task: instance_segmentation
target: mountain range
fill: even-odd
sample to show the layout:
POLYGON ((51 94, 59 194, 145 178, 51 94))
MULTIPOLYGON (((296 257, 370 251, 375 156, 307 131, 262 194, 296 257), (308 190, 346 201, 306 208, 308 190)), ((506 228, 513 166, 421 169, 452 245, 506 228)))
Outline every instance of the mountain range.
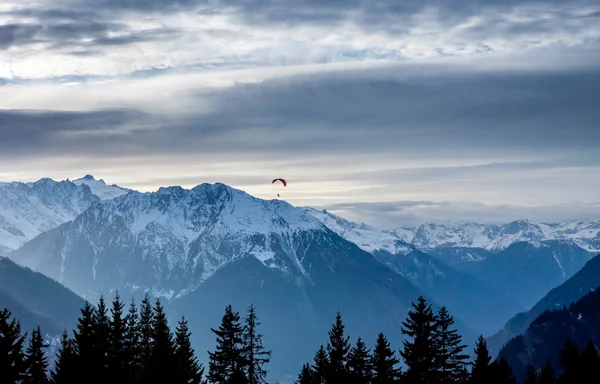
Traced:
MULTIPOLYGON (((199 345, 212 345, 210 328, 217 325, 225 305, 232 304, 241 312, 251 304, 255 305, 263 323, 269 324, 264 336, 280 357, 273 357, 273 370, 278 375, 295 372, 299 361, 308 360, 329 328, 337 311, 343 313, 349 332, 360 335, 374 343, 377 332, 385 332, 396 345, 401 342, 400 329, 412 302, 422 295, 436 308, 441 307, 409 280, 381 263, 369 253, 341 237, 311 215, 280 200, 262 200, 220 183, 199 185, 191 190, 175 187, 162 188, 152 193, 133 192, 94 204, 73 220, 41 234, 9 255, 13 260, 57 280, 82 296, 95 300, 102 294, 108 295, 117 288, 123 297, 148 291, 169 301, 169 309, 176 314, 185 314, 194 325, 194 336, 199 345)), ((466 341, 473 341, 476 335, 457 316, 457 324, 466 341)))
MULTIPOLYGON (((415 228, 379 229, 366 224, 348 221, 325 210, 293 206, 281 200, 263 200, 221 183, 199 185, 191 189, 170 186, 146 193, 111 185, 88 174, 80 179, 56 182, 46 178, 32 183, 0 183, 0 250, 17 263, 48 276, 84 297, 95 301, 101 293, 108 295, 118 289, 123 298, 132 295, 139 299, 145 291, 166 300, 170 316, 186 315, 194 326, 192 332, 198 345, 212 345, 215 339, 209 328, 217 326, 226 303, 241 311, 253 303, 267 327, 266 341, 286 359, 274 358, 274 373, 278 378, 298 370, 298 361, 308 361, 326 333, 338 309, 345 317, 350 332, 372 341, 381 330, 397 345, 402 339, 399 330, 412 301, 422 294, 436 308, 445 305, 456 318, 458 326, 466 341, 474 341, 476 334, 495 334, 514 314, 525 312, 550 290, 569 280, 590 260, 599 244, 600 222, 583 223, 543 224, 522 220, 502 225, 464 224, 425 224, 415 228)), ((511 332, 491 338, 502 344, 515 335, 511 332)))

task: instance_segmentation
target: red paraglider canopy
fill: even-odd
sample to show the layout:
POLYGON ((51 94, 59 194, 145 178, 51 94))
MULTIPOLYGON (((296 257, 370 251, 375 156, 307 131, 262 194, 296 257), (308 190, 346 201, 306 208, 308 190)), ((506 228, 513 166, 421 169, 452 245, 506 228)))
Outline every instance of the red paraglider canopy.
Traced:
POLYGON ((287 184, 286 180, 285 180, 281 178, 276 178, 278 179, 274 179, 272 182, 272 184, 276 182, 277 181, 281 181, 283 183, 284 187, 288 185, 287 184))

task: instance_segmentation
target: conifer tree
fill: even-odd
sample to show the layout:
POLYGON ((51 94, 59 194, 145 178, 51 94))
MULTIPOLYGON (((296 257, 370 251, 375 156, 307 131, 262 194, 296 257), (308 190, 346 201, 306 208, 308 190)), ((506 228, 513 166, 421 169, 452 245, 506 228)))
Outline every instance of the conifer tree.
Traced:
POLYGON ((581 373, 581 355, 579 350, 568 336, 565 341, 564 346, 560 353, 559 363, 562 369, 563 367, 563 372, 557 380, 559 384, 578 383, 583 381, 581 373))
POLYGON ((80 310, 81 314, 78 319, 74 333, 74 354, 76 358, 73 366, 75 371, 73 372, 78 382, 91 373, 96 374, 98 365, 96 343, 94 331, 94 327, 95 309, 88 300, 80 310))
POLYGON ((395 352, 392 350, 389 342, 383 333, 379 333, 377 339, 375 347, 373 350, 371 361, 371 366, 373 371, 372 384, 387 384, 396 382, 401 377, 401 370, 395 366, 400 362, 395 356, 395 352))
POLYGON ((3 382, 12 384, 21 382, 25 377, 27 367, 25 359, 24 344, 27 337, 26 333, 22 334, 20 324, 18 320, 12 317, 12 313, 7 309, 3 309, 0 313, 0 374, 3 382))
POLYGON ((581 355, 582 359, 581 364, 582 366, 582 370, 581 374, 587 381, 591 383, 590 379, 591 380, 597 380, 592 378, 597 378, 600 371, 599 366, 600 361, 598 352, 592 340, 589 339, 585 349, 581 355))
POLYGON ((158 384, 170 382, 176 376, 175 371, 177 364, 175 357, 175 344, 173 335, 169 327, 164 308, 159 299, 156 299, 153 309, 152 330, 151 338, 150 353, 146 360, 148 364, 144 369, 142 376, 142 382, 150 384, 158 384))
POLYGON ((409 311, 407 319, 403 323, 402 334, 409 336, 403 342, 404 349, 399 351, 407 367, 405 375, 407 382, 414 384, 426 384, 436 382, 436 378, 437 368, 435 363, 439 360, 434 336, 434 332, 436 325, 436 317, 424 298, 420 296, 417 304, 412 303, 413 310, 409 311))
POLYGON ((177 326, 175 337, 175 357, 177 364, 176 368, 177 378, 178 379, 170 381, 174 384, 206 384, 203 379, 204 371, 204 367, 198 361, 196 357, 190 341, 190 334, 187 320, 183 316, 177 326))
POLYGON ((141 359, 140 342, 139 318, 135 301, 135 299, 132 299, 126 319, 126 330, 124 338, 124 349, 125 361, 128 363, 127 368, 126 381, 133 382, 136 378, 141 359))
POLYGON ((539 377, 537 372, 534 367, 530 364, 527 369, 525 375, 523 382, 523 384, 539 384, 539 377))
POLYGON ((111 318, 109 322, 108 365, 108 381, 123 380, 129 378, 128 374, 130 361, 125 345, 126 339, 127 327, 126 320, 123 315, 124 303, 120 300, 120 296, 117 290, 112 304, 111 313, 111 318))
POLYGON ((474 361, 472 364, 472 368, 470 378, 470 384, 488 384, 491 380, 491 374, 490 367, 492 358, 487 347, 487 343, 485 338, 481 334, 478 338, 474 351, 476 356, 474 361))
POLYGON ((300 372, 296 381, 295 384, 314 384, 315 382, 314 373, 310 365, 311 364, 305 363, 302 368, 301 372, 300 372))
POLYGON ((349 373, 349 383, 354 384, 367 384, 371 383, 372 372, 371 359, 371 354, 369 349, 363 340, 359 337, 356 342, 355 346, 352 347, 348 355, 348 363, 347 365, 349 373))
POLYGON ((440 384, 453 383, 463 380, 467 377, 467 371, 466 366, 469 356, 463 353, 467 346, 462 343, 462 338, 456 329, 453 328, 454 320, 445 307, 441 307, 438 312, 436 325, 433 332, 435 341, 435 347, 438 352, 435 364, 438 370, 438 377, 437 382, 440 384))
POLYGON ((493 362, 490 366, 490 372, 492 380, 488 382, 496 384, 517 384, 517 382, 512 369, 505 358, 502 357, 498 360, 493 362))
POLYGON ((539 375, 539 377, 538 384, 555 384, 556 380, 555 377, 555 373, 550 361, 547 361, 546 365, 543 367, 539 375))
POLYGON ((346 367, 348 356, 351 346, 349 341, 350 337, 345 335, 345 329, 340 312, 336 312, 335 322, 329 332, 329 341, 327 345, 327 349, 329 365, 328 367, 326 380, 328 384, 343 383, 348 381, 348 372, 346 367))
POLYGON ((147 372, 149 372, 151 368, 149 360, 150 358, 151 346, 153 341, 152 337, 153 331, 153 310, 149 295, 146 293, 140 304, 140 313, 138 327, 139 344, 138 345, 138 363, 136 369, 136 381, 139 383, 143 383, 142 377, 148 377, 147 372))
POLYGON ((312 368, 314 373, 313 375, 314 383, 319 384, 325 384, 327 379, 327 375, 329 367, 329 362, 327 354, 325 347, 322 344, 314 355, 312 368))
POLYGON ((243 372, 244 363, 243 348, 243 327, 240 322, 240 316, 238 312, 234 312, 230 304, 225 307, 225 313, 218 329, 211 328, 211 331, 217 336, 216 341, 216 350, 213 352, 209 351, 209 372, 207 377, 210 382, 216 384, 227 384, 234 379, 239 380, 239 372, 243 372))
POLYGON ((262 343, 262 335, 257 331, 257 327, 262 324, 258 320, 254 306, 252 304, 248 309, 248 313, 244 320, 245 324, 243 334, 243 340, 244 348, 243 355, 246 368, 247 379, 249 384, 256 384, 265 383, 265 377, 267 372, 262 366, 270 362, 271 350, 266 350, 262 343))
POLYGON ((94 374, 96 379, 100 382, 106 382, 108 379, 108 357, 110 353, 111 332, 110 331, 110 321, 108 315, 108 311, 104 297, 101 295, 96 309, 93 315, 93 324, 94 344, 95 366, 94 374))
POLYGON ((47 374, 48 364, 47 359, 44 352, 44 348, 48 348, 48 344, 44 343, 43 337, 42 337, 40 328, 38 325, 37 329, 34 329, 31 334, 25 356, 25 363, 27 367, 27 372, 23 384, 45 384, 49 383, 48 372, 47 374))
POLYGON ((62 335, 61 344, 56 359, 54 368, 50 374, 51 382, 54 384, 77 384, 76 367, 75 365, 77 360, 75 348, 73 340, 69 338, 66 328, 62 335))

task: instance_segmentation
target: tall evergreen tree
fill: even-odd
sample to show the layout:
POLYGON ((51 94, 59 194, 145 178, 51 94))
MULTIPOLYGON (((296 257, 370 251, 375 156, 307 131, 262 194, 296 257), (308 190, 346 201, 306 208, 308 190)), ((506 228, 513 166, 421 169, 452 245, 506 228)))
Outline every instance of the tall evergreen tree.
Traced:
POLYGON ((538 384, 555 384, 556 380, 555 377, 555 373, 550 361, 547 361, 546 365, 543 367, 539 375, 539 377, 538 384))
POLYGON ((371 362, 371 366, 373 370, 372 384, 387 384, 394 383, 401 377, 401 369, 396 367, 399 362, 395 355, 395 352, 392 350, 389 342, 383 333, 379 333, 377 339, 375 347, 373 350, 371 362))
POLYGON ((25 361, 27 368, 27 372, 23 384, 45 384, 49 383, 48 372, 48 361, 43 350, 49 346, 44 342, 39 325, 36 330, 35 328, 31 334, 25 356, 25 361))
POLYGON ((143 371, 143 382, 150 384, 159 384, 169 382, 176 377, 175 371, 177 366, 175 355, 175 343, 174 338, 168 323, 164 308, 159 299, 156 299, 153 310, 152 335, 151 333, 152 342, 150 348, 150 353, 147 360, 148 364, 143 371))
POLYGON ((349 373, 349 378, 348 383, 355 384, 367 384, 371 383, 372 373, 371 358, 371 354, 369 349, 363 340, 359 337, 356 342, 355 346, 352 347, 348 355, 348 361, 347 365, 349 373))
POLYGON ((329 367, 329 362, 327 353, 325 348, 322 344, 314 355, 312 368, 314 373, 313 375, 314 383, 317 384, 325 384, 327 379, 327 375, 329 367))
POLYGON ((198 361, 196 357, 190 341, 190 334, 187 320, 183 316, 177 326, 175 337, 175 357, 177 364, 176 368, 177 375, 177 379, 170 382, 174 384, 202 384, 206 382, 203 380, 204 368, 198 361))
POLYGON ((488 349, 486 340, 481 334, 477 341, 474 351, 476 356, 474 361, 472 364, 472 368, 470 378, 470 384, 487 384, 491 382, 491 369, 490 367, 492 359, 488 349))
POLYGON ((588 383, 592 384, 597 382, 600 371, 600 360, 598 352, 592 340, 590 339, 587 344, 586 347, 581 356, 582 362, 581 360, 582 370, 581 375, 588 383))
POLYGON ((66 328, 62 335, 61 344, 56 357, 54 369, 50 372, 50 377, 53 384, 77 384, 77 374, 76 365, 77 359, 74 342, 73 340, 69 338, 66 328))
POLYGON ((94 336, 94 344, 95 366, 94 374, 96 379, 100 382, 105 382, 109 379, 108 372, 108 368, 110 349, 111 336, 110 327, 110 323, 105 298, 101 295, 97 306, 93 316, 93 324, 92 329, 94 336))
POLYGON ((345 335, 345 329, 340 312, 336 313, 335 321, 329 332, 329 341, 327 345, 327 349, 329 365, 327 373, 327 383, 330 384, 343 383, 348 381, 348 372, 346 366, 351 345, 349 341, 350 337, 345 335))
POLYGON ((503 356, 498 360, 493 362, 490 366, 490 371, 492 379, 489 383, 494 384, 517 384, 517 381, 515 377, 512 369, 505 358, 503 356))
POLYGON ((300 372, 296 381, 295 384, 314 384, 315 382, 314 373, 310 365, 311 364, 305 363, 302 368, 301 372, 300 372))
POLYGON ((26 334, 22 333, 20 324, 18 320, 12 317, 12 313, 7 309, 3 309, 0 313, 0 374, 3 382, 8 384, 19 383, 25 378, 27 367, 25 359, 24 346, 27 336, 26 334))
POLYGON ((111 316, 109 323, 108 364, 108 381, 112 381, 128 379, 129 375, 130 357, 127 352, 125 343, 126 343, 127 324, 123 313, 124 303, 120 300, 120 296, 117 290, 110 310, 111 316))
POLYGON ((585 380, 582 376, 581 371, 581 360, 582 362, 580 351, 568 336, 565 341, 564 346, 560 353, 559 363, 563 371, 557 380, 559 384, 579 383, 585 380))
POLYGON ((209 372, 207 377, 210 382, 216 384, 227 384, 235 378, 238 380, 240 370, 243 374, 244 361, 243 334, 243 327, 240 321, 240 316, 238 312, 234 312, 231 305, 227 305, 220 325, 218 329, 211 328, 211 331, 217 336, 216 341, 216 350, 213 352, 209 351, 209 372))
POLYGON ((133 383, 137 375, 141 359, 140 342, 139 318, 135 301, 135 299, 132 299, 125 321, 126 325, 126 330, 124 338, 124 346, 125 361, 128 363, 127 368, 126 381, 133 383))
POLYGON ((140 312, 138 325, 137 327, 139 340, 138 347, 138 362, 135 375, 137 383, 144 384, 143 377, 148 377, 148 372, 150 372, 152 367, 150 361, 151 348, 153 341, 152 337, 153 331, 153 310, 149 295, 146 293, 140 304, 140 312))
POLYGON ((462 352, 468 347, 462 343, 462 337, 457 330, 453 328, 454 320, 445 307, 441 307, 438 312, 436 325, 433 333, 435 341, 435 346, 438 352, 437 357, 438 361, 435 364, 438 369, 437 381, 439 384, 454 383, 465 380, 467 376, 467 371, 466 367, 469 356, 462 352))
POLYGON ((74 354, 76 358, 73 366, 76 372, 73 372, 77 381, 81 381, 91 373, 95 374, 99 371, 98 366, 98 360, 96 354, 97 353, 94 322, 95 314, 95 309, 88 300, 80 310, 81 313, 78 319, 74 333, 74 354))
POLYGON ((414 384, 426 384, 436 382, 437 369, 436 362, 439 361, 436 346, 434 331, 436 326, 436 317, 431 309, 431 307, 421 295, 417 304, 412 303, 413 310, 409 311, 407 319, 403 323, 402 334, 409 336, 403 342, 404 349, 399 351, 407 367, 405 375, 407 382, 414 384))
POLYGON ((242 340, 244 347, 243 355, 246 368, 246 373, 249 384, 256 384, 265 383, 265 377, 267 373, 263 365, 270 362, 271 351, 265 349, 262 343, 262 335, 258 332, 257 327, 262 324, 258 320, 254 306, 252 304, 248 309, 248 313, 244 320, 244 328, 242 340))
POLYGON ((533 366, 529 365, 526 371, 525 376, 523 380, 523 384, 539 384, 539 377, 537 372, 533 366))

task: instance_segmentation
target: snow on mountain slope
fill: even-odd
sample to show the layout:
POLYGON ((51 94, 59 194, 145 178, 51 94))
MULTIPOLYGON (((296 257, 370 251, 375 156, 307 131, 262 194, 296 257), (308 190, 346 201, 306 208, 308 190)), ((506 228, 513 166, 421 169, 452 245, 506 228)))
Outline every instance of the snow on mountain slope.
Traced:
POLYGON ((73 219, 91 205, 100 199, 91 192, 90 187, 83 185, 79 186, 67 181, 58 182, 45 178, 33 183, 12 182, 0 184, 0 253, 7 253, 18 248, 39 234, 52 229, 63 223, 73 219))
POLYGON ((446 224, 436 224, 430 223, 419 226, 414 232, 414 236, 410 237, 410 229, 403 228, 393 231, 398 237, 422 250, 428 251, 443 248, 478 248, 493 252, 497 252, 506 249, 512 244, 525 241, 534 242, 553 240, 571 240, 586 250, 592 252, 597 251, 600 247, 600 219, 589 223, 579 222, 573 222, 549 224, 545 223, 536 223, 529 220, 518 220, 505 224, 454 223, 446 224))
POLYGON ((122 195, 130 192, 131 190, 119 186, 115 184, 109 185, 106 184, 103 179, 97 180, 91 175, 90 174, 78 179, 72 180, 73 184, 79 185, 84 184, 89 186, 92 191, 92 193, 99 197, 102 200, 112 199, 122 195))
POLYGON ((360 224, 352 222, 330 213, 325 210, 319 210, 308 207, 302 207, 305 211, 325 224, 330 229, 347 240, 354 243, 364 250, 370 253, 380 250, 386 251, 393 254, 407 254, 413 251, 414 247, 407 243, 394 231, 382 230, 363 223, 360 224))
POLYGON ((285 273, 309 275, 302 263, 303 252, 313 236, 328 229, 317 219, 283 201, 259 199, 220 183, 199 185, 191 190, 175 187, 160 188, 157 192, 149 193, 132 192, 95 205, 70 222, 40 236, 9 256, 21 264, 40 271, 62 282, 71 279, 69 286, 82 290, 95 281, 98 288, 126 285, 165 289, 164 295, 171 296, 184 292, 202 283, 221 267, 243 256, 252 255, 268 267, 285 273))

